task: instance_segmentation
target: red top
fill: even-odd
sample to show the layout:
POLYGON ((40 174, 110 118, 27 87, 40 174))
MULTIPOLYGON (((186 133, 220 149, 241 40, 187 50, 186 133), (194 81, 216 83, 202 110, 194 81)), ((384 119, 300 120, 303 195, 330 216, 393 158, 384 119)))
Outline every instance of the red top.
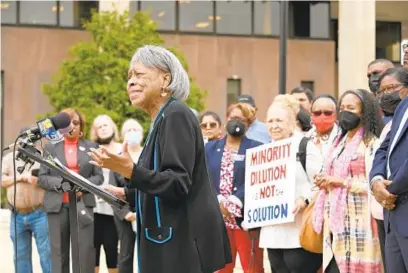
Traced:
MULTIPOLYGON (((74 172, 79 173, 78 162, 77 154, 78 148, 78 138, 72 139, 64 138, 64 152, 67 164, 67 168, 74 172)), ((69 203, 69 196, 68 192, 64 192, 66 193, 63 193, 63 203, 69 203)))

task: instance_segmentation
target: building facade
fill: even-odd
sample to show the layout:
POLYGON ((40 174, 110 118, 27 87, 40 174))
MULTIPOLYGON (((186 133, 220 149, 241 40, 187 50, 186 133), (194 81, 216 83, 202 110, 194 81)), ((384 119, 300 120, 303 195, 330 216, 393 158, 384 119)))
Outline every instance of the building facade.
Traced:
MULTIPOLYGON (((106 10, 117 9, 121 11, 129 9, 131 14, 139 10, 148 11, 152 19, 158 22, 158 27, 167 45, 176 47, 185 55, 189 65, 189 72, 203 90, 208 90, 206 106, 224 116, 227 105, 241 94, 251 94, 255 98, 262 120, 267 108, 278 91, 279 60, 279 1, 128 1, 124 0, 108 1, 1 1, 1 55, 1 96, 2 100, 1 123, 1 143, 11 143, 22 125, 34 124, 37 115, 51 109, 47 98, 41 93, 41 84, 50 80, 56 74, 63 59, 67 58, 69 48, 80 41, 91 39, 81 28, 81 19, 89 18, 91 9, 106 10)), ((290 1, 289 6, 289 38, 287 52, 287 91, 299 85, 306 85, 317 95, 324 93, 335 95, 349 88, 367 87, 366 65, 377 56, 387 58, 397 63, 401 61, 401 56, 397 54, 401 47, 401 41, 408 38, 408 13, 400 12, 408 9, 408 2, 343 1, 339 2, 319 1, 290 1)))

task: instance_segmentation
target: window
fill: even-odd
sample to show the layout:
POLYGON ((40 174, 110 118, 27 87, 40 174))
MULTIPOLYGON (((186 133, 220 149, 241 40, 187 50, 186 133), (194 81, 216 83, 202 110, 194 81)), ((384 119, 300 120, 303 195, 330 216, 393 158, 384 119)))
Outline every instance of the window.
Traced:
POLYGON ((329 38, 330 36, 330 28, 329 30, 330 24, 329 25, 330 19, 330 4, 326 2, 318 2, 316 3, 310 4, 310 37, 315 38, 329 38))
POLYGON ((227 107, 232 104, 236 102, 237 98, 241 95, 241 79, 228 79, 227 82, 227 107))
POLYGON ((176 18, 176 1, 141 1, 141 10, 149 13, 152 19, 157 22, 157 30, 175 30, 176 22, 175 18, 176 18))
POLYGON ((20 1, 20 23, 25 24, 51 25, 57 25, 57 1, 20 1))
POLYGON ((252 34, 251 24, 251 20, 252 16, 251 11, 251 1, 216 1, 216 32, 222 34, 252 34))
POLYGON ((16 24, 17 22, 17 2, 15 1, 2 1, 1 4, 1 23, 12 24, 16 24))
POLYGON ((271 35, 278 36, 280 32, 280 3, 277 1, 254 1, 254 33, 258 35, 271 35))
POLYGON ((401 48, 401 22, 382 22, 376 21, 376 58, 384 58, 389 60, 393 62, 399 63, 401 60, 400 52, 401 48))
POLYGON ((289 1, 289 32, 290 36, 295 37, 327 38, 331 37, 330 36, 329 23, 330 10, 329 2, 318 1, 289 1))
POLYGON ((82 20, 87 20, 91 19, 91 12, 94 8, 97 12, 99 8, 99 1, 60 1, 59 7, 59 11, 60 15, 59 22, 60 26, 69 27, 82 27, 82 20))
POLYGON ((314 93, 314 81, 301 81, 301 84, 299 84, 303 87, 307 88, 314 93))
POLYGON ((214 32, 214 19, 217 20, 214 16, 213 9, 214 9, 212 1, 191 1, 179 0, 179 31, 204 32, 214 32))

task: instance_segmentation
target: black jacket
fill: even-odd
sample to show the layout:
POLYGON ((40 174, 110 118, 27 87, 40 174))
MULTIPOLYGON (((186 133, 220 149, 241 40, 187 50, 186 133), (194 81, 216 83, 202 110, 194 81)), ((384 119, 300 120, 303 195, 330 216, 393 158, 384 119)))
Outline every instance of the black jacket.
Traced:
MULTIPOLYGON (((43 203, 44 212, 53 213, 60 212, 62 205, 62 194, 54 190, 56 186, 58 189, 63 181, 63 178, 53 171, 42 165, 39 170, 38 181, 39 186, 46 190, 43 203)), ((79 174, 91 182, 96 185, 101 185, 103 182, 103 176, 102 169, 91 164, 89 162, 92 158, 86 153, 90 152, 90 148, 97 148, 97 144, 90 141, 81 139, 78 143, 77 157, 78 159, 79 174)), ((64 150, 64 142, 62 141, 54 145, 49 143, 43 148, 54 157, 56 157, 60 162, 66 166, 66 162, 64 150)), ((84 205, 88 207, 96 207, 95 198, 93 194, 84 191, 83 198, 84 205)))
POLYGON ((229 242, 226 230, 215 193, 210 183, 202 134, 197 119, 189 108, 179 101, 170 99, 158 114, 154 127, 141 155, 138 164, 134 166, 128 187, 138 189, 138 196, 136 200, 139 258, 140 273, 211 273, 220 269, 232 261, 229 242), (155 171, 154 156, 155 151, 157 155, 157 171, 155 171))

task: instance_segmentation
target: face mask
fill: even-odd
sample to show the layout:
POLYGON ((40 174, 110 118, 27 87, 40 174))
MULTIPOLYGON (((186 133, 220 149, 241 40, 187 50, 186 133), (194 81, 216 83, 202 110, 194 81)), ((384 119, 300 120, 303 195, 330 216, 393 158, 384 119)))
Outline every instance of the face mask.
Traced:
POLYGON ((143 140, 143 136, 141 131, 130 131, 125 135, 125 139, 129 146, 133 146, 137 145, 143 140))
POLYGON ((103 139, 102 139, 98 137, 97 142, 97 143, 101 145, 105 145, 110 144, 114 137, 114 135, 113 133, 110 137, 103 139))
POLYGON ((356 114, 349 111, 344 111, 340 113, 339 120, 340 125, 343 130, 348 131, 355 129, 360 123, 361 120, 359 116, 356 115, 356 114))
POLYGON ((240 137, 244 135, 245 133, 245 125, 242 121, 238 120, 231 120, 227 122, 226 129, 228 133, 228 134, 234 137, 240 137))
POLYGON ((393 115, 395 110, 399 104, 401 100, 399 92, 395 92, 388 94, 384 94, 380 99, 380 104, 381 108, 385 115, 393 115))
POLYGON ((379 74, 372 74, 369 79, 369 87, 372 93, 376 93, 379 89, 380 83, 379 84, 379 79, 381 75, 379 74))
POLYGON ((336 120, 336 116, 334 114, 330 116, 326 116, 322 114, 323 115, 317 116, 312 115, 312 122, 315 126, 317 131, 320 133, 325 133, 332 129, 336 120))

